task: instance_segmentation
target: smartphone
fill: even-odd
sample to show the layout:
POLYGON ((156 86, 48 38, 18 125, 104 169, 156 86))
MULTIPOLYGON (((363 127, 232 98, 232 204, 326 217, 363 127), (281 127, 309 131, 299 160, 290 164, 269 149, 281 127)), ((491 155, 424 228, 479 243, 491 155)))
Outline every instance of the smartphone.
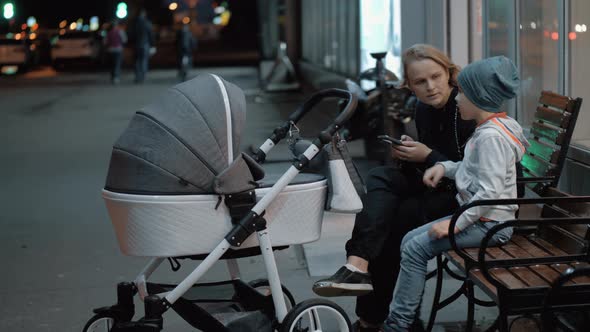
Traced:
POLYGON ((387 135, 379 135, 378 137, 379 139, 392 145, 403 145, 403 143, 401 140, 394 138, 391 137, 387 135))

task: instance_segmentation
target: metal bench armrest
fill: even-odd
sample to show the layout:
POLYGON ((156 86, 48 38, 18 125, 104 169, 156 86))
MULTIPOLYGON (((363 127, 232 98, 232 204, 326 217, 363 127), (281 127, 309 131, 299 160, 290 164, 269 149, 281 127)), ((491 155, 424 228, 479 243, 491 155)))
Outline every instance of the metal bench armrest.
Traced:
MULTIPOLYGON (((463 259, 467 262, 478 263, 468 255, 464 250, 457 247, 454 231, 456 223, 460 215, 468 209, 476 206, 505 205, 511 205, 516 204, 520 205, 541 204, 551 204, 568 202, 569 203, 590 202, 590 196, 569 196, 565 197, 549 197, 527 198, 496 199, 494 200, 479 200, 471 202, 462 206, 453 214, 449 227, 449 240, 451 244, 451 248, 463 259)), ((518 221, 519 226, 525 226, 530 225, 530 223, 518 221)), ((536 219, 532 219, 532 224, 537 226, 540 221, 536 219)), ((541 220, 549 221, 546 218, 541 220)))

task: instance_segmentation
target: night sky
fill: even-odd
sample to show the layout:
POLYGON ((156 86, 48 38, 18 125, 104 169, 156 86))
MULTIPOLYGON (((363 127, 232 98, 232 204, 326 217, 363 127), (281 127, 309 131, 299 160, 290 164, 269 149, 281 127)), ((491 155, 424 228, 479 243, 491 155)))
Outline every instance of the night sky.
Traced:
MULTIPOLYGON (((82 18, 86 21, 92 16, 98 16, 102 22, 115 18, 115 12, 116 4, 122 0, 0 0, 0 5, 8 1, 12 1, 15 5, 17 23, 21 23, 25 22, 27 17, 31 16, 35 16, 40 25, 47 27, 56 27, 61 20, 65 19, 69 21, 82 18)), ((130 11, 127 15, 132 15, 131 10, 134 7, 142 6, 146 8, 149 16, 158 21, 158 16, 165 15, 169 15, 167 7, 171 0, 124 0, 129 6, 130 11)))
MULTIPOLYGON (((15 23, 10 28, 4 19, 0 17, 0 32, 12 30, 24 23, 29 16, 35 16, 41 28, 56 29, 61 21, 65 19, 69 22, 82 18, 86 22, 93 16, 98 16, 101 22, 107 22, 115 18, 116 4, 122 0, 0 0, 0 6, 9 1, 15 4, 15 23)), ((221 38, 234 48, 242 48, 247 49, 256 48, 258 43, 258 24, 256 0, 226 0, 233 15, 228 26, 223 29, 221 38)), ((172 20, 171 12, 167 9, 168 4, 174 0, 124 0, 128 5, 128 18, 132 18, 134 14, 134 9, 142 7, 146 9, 149 17, 155 25, 165 26, 171 24, 172 20)), ((203 6, 210 8, 212 1, 225 2, 222 0, 200 0, 196 7, 203 6)), ((175 0, 180 3, 184 0, 175 0)))
MULTIPOLYGON (((57 27, 60 21, 65 19, 69 21, 76 20, 82 17, 86 22, 92 16, 98 16, 101 22, 109 21, 115 18, 116 4, 122 0, 0 0, 0 5, 10 1, 15 4, 16 20, 16 24, 25 23, 28 16, 35 16, 40 25, 47 28, 53 28, 57 27)), ((170 21, 170 13, 167 8, 169 3, 173 2, 173 0, 123 0, 128 4, 129 12, 128 17, 133 16, 132 12, 134 8, 143 7, 147 9, 148 15, 152 20, 156 24, 160 23, 164 24, 170 21)), ((241 12, 251 18, 256 16, 256 0, 227 0, 233 13, 239 15, 241 12)), ((199 6, 201 5, 210 6, 213 0, 200 0, 199 6)), ((180 4, 184 0, 175 0, 180 4)), ((223 0, 218 0, 218 2, 223 2, 223 0)))
MULTIPOLYGON (((69 21, 81 18, 87 20, 92 16, 98 16, 103 20, 110 16, 109 9, 114 6, 113 1, 105 0, 92 1, 76 0, 12 0, 15 5, 17 22, 24 22, 28 16, 35 16, 40 24, 47 27, 56 27, 61 20, 65 19, 69 21)), ((6 0, 0 0, 0 4, 6 2, 6 0)))

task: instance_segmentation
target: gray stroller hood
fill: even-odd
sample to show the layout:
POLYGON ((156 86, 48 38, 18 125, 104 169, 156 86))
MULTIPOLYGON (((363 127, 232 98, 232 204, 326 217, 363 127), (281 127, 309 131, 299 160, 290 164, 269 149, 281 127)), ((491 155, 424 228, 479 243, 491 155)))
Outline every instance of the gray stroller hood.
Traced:
POLYGON ((125 131, 114 144, 107 177, 105 189, 112 191, 126 193, 163 195, 219 193, 225 190, 220 182, 220 175, 228 173, 228 169, 238 169, 247 173, 241 174, 232 171, 230 176, 237 176, 243 179, 243 183, 226 190, 243 190, 246 182, 253 179, 243 155, 239 154, 240 138, 245 121, 246 109, 245 95, 240 88, 212 74, 206 74, 168 89, 163 96, 134 115, 125 131))

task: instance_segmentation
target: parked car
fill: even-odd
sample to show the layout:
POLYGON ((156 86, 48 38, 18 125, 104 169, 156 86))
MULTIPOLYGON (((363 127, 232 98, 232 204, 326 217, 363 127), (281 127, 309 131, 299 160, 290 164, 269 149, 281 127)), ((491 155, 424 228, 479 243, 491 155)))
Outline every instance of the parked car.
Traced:
POLYGON ((59 65, 69 61, 85 61, 95 65, 100 62, 102 51, 102 42, 99 35, 93 32, 79 31, 72 31, 59 36, 56 38, 51 51, 51 58, 54 65, 59 65))
POLYGON ((0 70, 4 73, 12 73, 26 69, 29 59, 29 53, 28 46, 26 42, 22 40, 10 39, 0 39, 0 70))

